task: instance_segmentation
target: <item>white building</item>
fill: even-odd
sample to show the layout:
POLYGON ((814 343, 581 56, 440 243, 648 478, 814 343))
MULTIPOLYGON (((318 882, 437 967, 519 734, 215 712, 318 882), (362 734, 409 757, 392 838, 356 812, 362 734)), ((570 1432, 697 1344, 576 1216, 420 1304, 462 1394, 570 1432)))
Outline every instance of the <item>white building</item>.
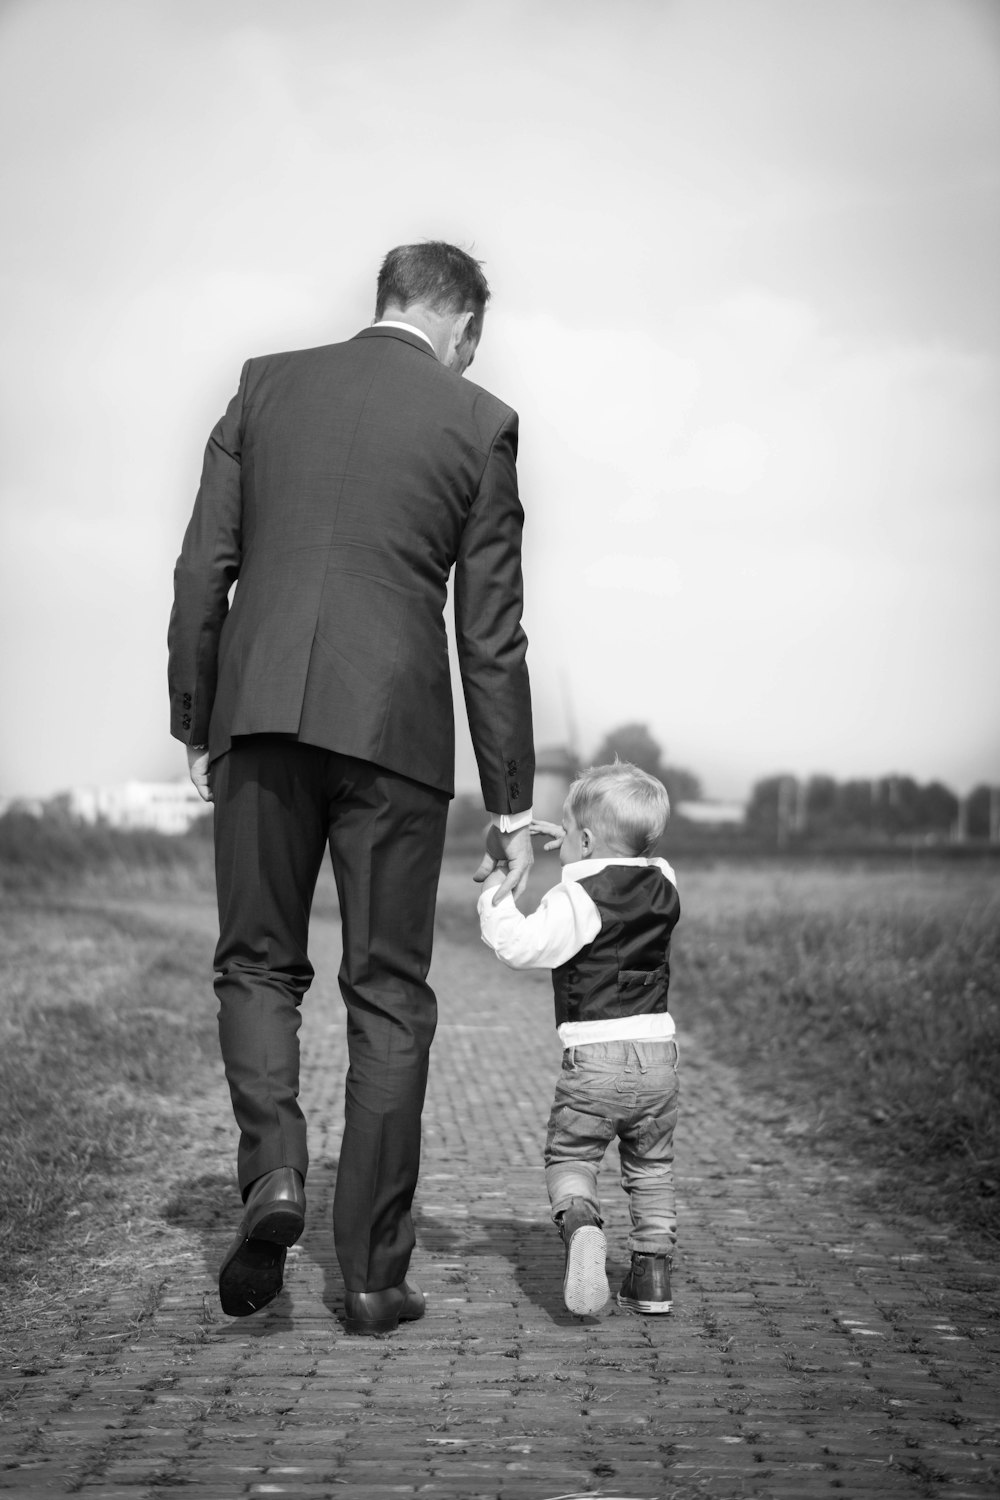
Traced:
POLYGON ((679 817, 704 826, 740 826, 745 822, 746 810, 744 803, 712 801, 688 801, 678 802, 675 811, 679 817))
POLYGON ((87 823, 102 821, 116 828, 129 829, 152 829, 169 834, 184 833, 197 818, 208 813, 209 808, 190 781, 184 778, 176 781, 161 783, 128 782, 117 786, 75 788, 69 792, 68 808, 71 815, 87 823))

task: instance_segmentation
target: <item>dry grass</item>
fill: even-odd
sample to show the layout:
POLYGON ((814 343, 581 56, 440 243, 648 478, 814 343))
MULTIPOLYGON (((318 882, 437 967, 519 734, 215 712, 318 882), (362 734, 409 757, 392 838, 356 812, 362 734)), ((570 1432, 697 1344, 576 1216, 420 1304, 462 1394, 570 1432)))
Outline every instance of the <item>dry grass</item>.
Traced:
POLYGON ((49 899, 8 900, 0 916, 0 1162, 5 1189, 0 1207, 0 1280, 8 1286, 36 1274, 40 1258, 79 1238, 88 1221, 105 1223, 120 1211, 119 1181, 162 1150, 176 1126, 176 1103, 198 1087, 218 1051, 214 1009, 206 992, 205 954, 184 949, 162 924, 104 903, 49 899))

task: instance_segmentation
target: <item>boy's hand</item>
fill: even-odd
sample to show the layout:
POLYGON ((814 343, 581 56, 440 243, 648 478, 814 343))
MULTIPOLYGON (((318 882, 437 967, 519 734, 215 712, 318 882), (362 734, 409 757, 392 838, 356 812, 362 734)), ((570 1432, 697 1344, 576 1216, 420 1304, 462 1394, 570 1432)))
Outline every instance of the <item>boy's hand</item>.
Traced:
POLYGON ((533 820, 530 825, 530 832, 532 836, 545 836, 549 841, 542 847, 547 851, 560 849, 566 833, 561 826, 553 823, 539 820, 533 820))
POLYGON ((481 882, 484 889, 489 889, 502 884, 506 878, 508 872, 506 864, 499 865, 484 878, 481 882))

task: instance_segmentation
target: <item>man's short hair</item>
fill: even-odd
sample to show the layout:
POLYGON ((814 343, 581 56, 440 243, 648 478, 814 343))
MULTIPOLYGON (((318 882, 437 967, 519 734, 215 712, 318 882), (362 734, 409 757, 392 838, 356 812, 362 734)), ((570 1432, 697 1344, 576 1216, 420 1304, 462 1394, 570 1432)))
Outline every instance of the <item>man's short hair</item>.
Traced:
POLYGON ((428 241, 422 243, 399 246, 389 251, 380 269, 377 282, 376 319, 382 319, 388 305, 404 308, 420 302, 439 313, 457 313, 473 310, 476 327, 481 329, 485 309, 491 293, 480 263, 466 252, 445 242, 428 241))
POLYGON ((659 780, 633 764, 617 760, 613 763, 588 768, 571 784, 565 805, 579 828, 588 827, 597 836, 630 857, 651 855, 669 819, 670 806, 666 788, 659 780))

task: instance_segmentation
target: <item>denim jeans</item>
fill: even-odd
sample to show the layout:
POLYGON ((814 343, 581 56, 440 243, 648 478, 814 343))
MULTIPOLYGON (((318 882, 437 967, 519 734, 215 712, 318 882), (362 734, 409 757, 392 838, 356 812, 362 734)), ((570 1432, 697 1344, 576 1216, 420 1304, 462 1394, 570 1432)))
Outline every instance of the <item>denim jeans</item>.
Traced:
POLYGON ((676 1241, 676 1202, 673 1175, 673 1139, 678 1110, 677 1047, 673 1040, 598 1042, 565 1049, 549 1122, 545 1150, 546 1182, 554 1220, 565 1211, 573 1197, 586 1200, 601 1218, 601 1205, 597 1190, 598 1171, 610 1141, 618 1136, 622 1186, 628 1196, 632 1226, 627 1247, 631 1250, 657 1254, 671 1254, 676 1241))

